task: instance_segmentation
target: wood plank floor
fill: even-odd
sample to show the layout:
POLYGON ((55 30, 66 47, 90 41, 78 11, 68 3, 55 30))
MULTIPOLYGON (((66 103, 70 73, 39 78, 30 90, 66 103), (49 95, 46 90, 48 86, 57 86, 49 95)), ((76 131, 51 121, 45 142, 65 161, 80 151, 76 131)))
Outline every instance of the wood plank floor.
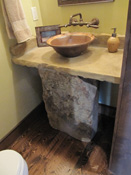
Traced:
POLYGON ((43 117, 42 113, 38 118, 31 122, 31 126, 26 130, 24 134, 17 139, 9 148, 15 150, 21 154, 26 161, 28 165, 30 175, 106 175, 107 173, 109 159, 111 146, 112 136, 113 131, 114 119, 106 116, 100 116, 99 128, 97 133, 93 140, 89 143, 84 143, 73 138, 64 133, 51 128, 48 122, 48 119, 43 117))

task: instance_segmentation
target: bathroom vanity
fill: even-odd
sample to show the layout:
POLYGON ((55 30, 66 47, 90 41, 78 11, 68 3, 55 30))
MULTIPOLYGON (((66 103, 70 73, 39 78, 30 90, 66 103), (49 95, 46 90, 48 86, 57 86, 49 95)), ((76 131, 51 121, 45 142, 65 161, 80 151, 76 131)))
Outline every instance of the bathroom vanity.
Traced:
POLYGON ((27 43, 26 42, 26 46, 17 46, 11 49, 13 54, 15 55, 12 60, 16 64, 24 66, 33 67, 38 68, 39 74, 41 78, 42 82, 43 90, 43 98, 48 116, 50 124, 53 128, 63 131, 74 137, 78 139, 86 142, 90 141, 95 134, 97 130, 98 118, 98 81, 105 81, 117 84, 120 82, 121 70, 123 54, 123 49, 119 49, 119 51, 115 53, 109 53, 106 47, 101 47, 102 45, 98 46, 98 40, 88 47, 88 48, 82 55, 75 57, 70 58, 61 56, 57 53, 50 47, 46 47, 38 48, 36 45, 35 39, 33 39, 27 43), (17 54, 20 50, 21 54, 17 54), (24 48, 22 53, 22 47, 24 48))
POLYGON ((61 70, 75 76, 81 76, 85 78, 89 78, 97 80, 110 82, 112 83, 119 84, 120 80, 123 54, 123 50, 119 48, 119 51, 115 53, 109 53, 107 49, 108 48, 98 47, 93 47, 89 46, 87 50, 84 54, 77 57, 69 58, 62 57, 62 56, 58 54, 50 47, 45 47, 39 48, 37 47, 29 51, 23 55, 19 57, 15 57, 11 60, 16 64, 29 67, 34 67, 38 68, 40 65, 44 67, 53 67, 54 69, 61 70))
POLYGON ((79 56, 71 58, 65 57, 63 57, 55 52, 52 47, 37 47, 36 38, 33 37, 31 40, 29 40, 25 43, 18 45, 15 46, 11 48, 11 52, 13 56, 12 61, 16 64, 29 67, 33 67, 37 68, 41 65, 43 65, 43 67, 53 67, 54 69, 61 70, 68 73, 72 75, 79 76, 86 78, 89 78, 101 81, 105 81, 113 83, 118 84, 120 83, 121 69, 123 56, 124 38, 123 36, 119 37, 120 41, 120 46, 118 52, 114 53, 109 53, 107 47, 106 42, 110 35, 104 35, 106 34, 102 35, 97 35, 95 40, 89 46, 86 52, 79 56))

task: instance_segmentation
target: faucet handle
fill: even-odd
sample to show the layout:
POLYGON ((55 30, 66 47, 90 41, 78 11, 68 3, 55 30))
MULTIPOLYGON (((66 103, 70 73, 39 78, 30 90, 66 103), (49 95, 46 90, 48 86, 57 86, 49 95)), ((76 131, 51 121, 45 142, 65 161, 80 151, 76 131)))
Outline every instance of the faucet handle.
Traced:
POLYGON ((93 18, 91 21, 91 25, 99 25, 99 19, 97 18, 93 18))
POLYGON ((87 27, 99 28, 98 24, 99 26, 99 19, 95 18, 94 17, 91 21, 91 23, 90 21, 87 25, 87 27))

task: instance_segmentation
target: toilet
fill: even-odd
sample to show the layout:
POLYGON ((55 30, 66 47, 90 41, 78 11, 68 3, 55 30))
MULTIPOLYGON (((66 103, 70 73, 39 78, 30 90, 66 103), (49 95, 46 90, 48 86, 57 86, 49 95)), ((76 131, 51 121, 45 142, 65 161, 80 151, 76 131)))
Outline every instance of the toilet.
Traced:
POLYGON ((17 152, 13 150, 2 150, 4 151, 0 151, 0 175, 28 175, 28 169, 27 164, 21 155, 17 152))

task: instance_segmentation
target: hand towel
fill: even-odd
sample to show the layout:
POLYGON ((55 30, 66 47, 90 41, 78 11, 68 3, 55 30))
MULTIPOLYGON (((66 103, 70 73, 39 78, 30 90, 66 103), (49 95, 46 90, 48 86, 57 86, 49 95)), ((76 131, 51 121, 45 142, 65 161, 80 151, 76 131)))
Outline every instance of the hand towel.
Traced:
POLYGON ((21 1, 22 0, 2 0, 2 6, 3 14, 5 22, 7 32, 9 39, 16 38, 18 43, 21 43, 27 41, 31 36, 31 32, 26 20, 23 8, 21 1))

